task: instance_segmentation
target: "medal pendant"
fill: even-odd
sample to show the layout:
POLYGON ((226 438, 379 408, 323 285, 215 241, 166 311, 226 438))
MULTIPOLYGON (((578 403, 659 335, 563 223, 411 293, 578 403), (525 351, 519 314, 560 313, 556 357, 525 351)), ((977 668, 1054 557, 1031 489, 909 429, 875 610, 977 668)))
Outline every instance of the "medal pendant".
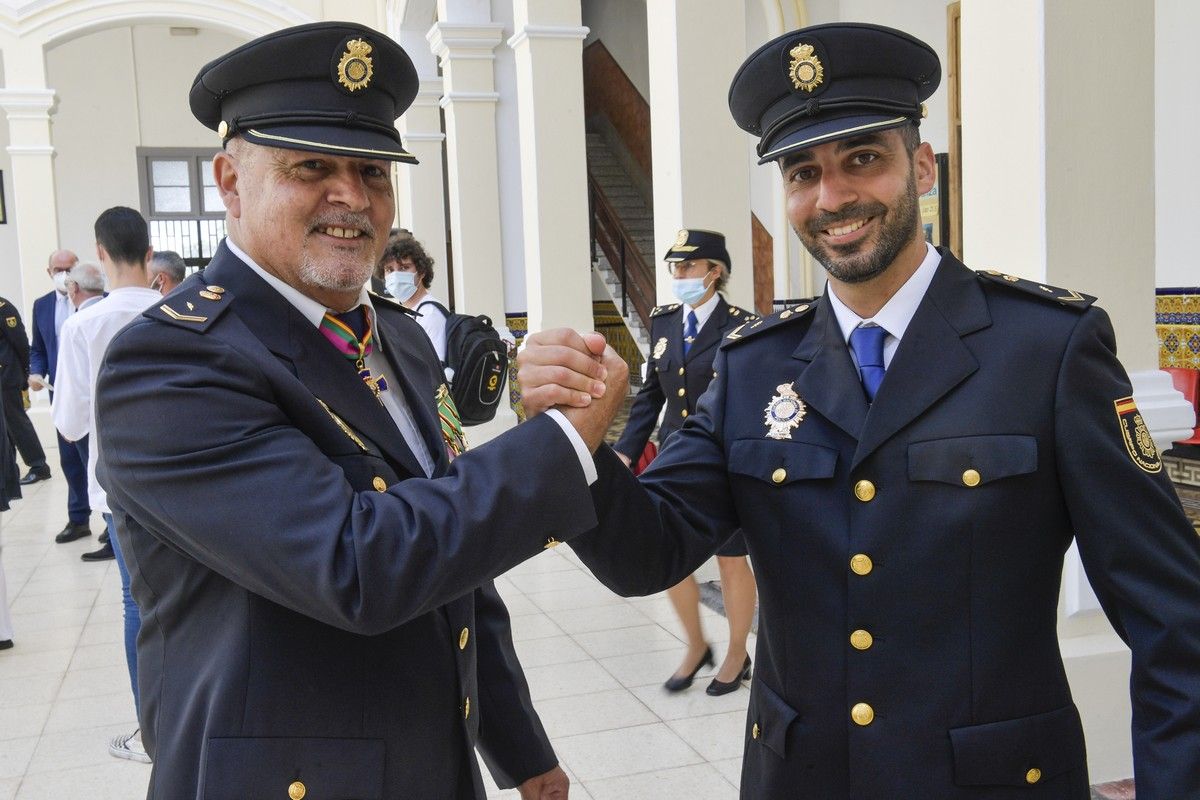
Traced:
POLYGON ((765 410, 765 417, 764 421, 767 428, 766 437, 781 440, 790 440, 792 436, 792 430, 800 424, 806 414, 806 406, 796 393, 792 383, 778 385, 777 390, 778 394, 772 397, 765 410))

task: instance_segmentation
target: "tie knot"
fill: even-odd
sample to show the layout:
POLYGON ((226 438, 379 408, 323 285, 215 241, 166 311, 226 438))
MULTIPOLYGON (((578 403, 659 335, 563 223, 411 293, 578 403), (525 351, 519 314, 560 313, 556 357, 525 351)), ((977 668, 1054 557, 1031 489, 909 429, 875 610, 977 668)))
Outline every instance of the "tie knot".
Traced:
POLYGON ((687 317, 687 321, 688 325, 694 329, 698 326, 698 318, 693 310, 688 313, 687 317))
POLYGON ((880 326, 874 325, 872 326, 859 326, 850 334, 850 343, 860 367, 883 367, 883 345, 888 332, 880 326))
POLYGON ((320 331, 345 357, 356 360, 363 358, 372 351, 373 335, 365 306, 360 305, 348 311, 338 314, 327 311, 320 325, 320 331))

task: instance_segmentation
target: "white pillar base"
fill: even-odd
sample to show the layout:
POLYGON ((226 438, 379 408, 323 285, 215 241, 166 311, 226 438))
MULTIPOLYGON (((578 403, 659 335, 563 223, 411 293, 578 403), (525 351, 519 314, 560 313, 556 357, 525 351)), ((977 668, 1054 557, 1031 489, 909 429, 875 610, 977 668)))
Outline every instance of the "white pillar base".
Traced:
POLYGON ((1160 451, 1170 448, 1173 442, 1191 437, 1196 421, 1194 409, 1179 391, 1175 389, 1169 374, 1161 369, 1132 372, 1129 377, 1133 386, 1135 400, 1150 433, 1160 451))

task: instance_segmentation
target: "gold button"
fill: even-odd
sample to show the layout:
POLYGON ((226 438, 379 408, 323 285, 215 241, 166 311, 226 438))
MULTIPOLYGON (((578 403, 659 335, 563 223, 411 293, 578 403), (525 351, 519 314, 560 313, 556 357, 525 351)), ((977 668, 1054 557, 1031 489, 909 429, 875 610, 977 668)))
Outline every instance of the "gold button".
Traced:
POLYGON ((558 546, 560 543, 556 538, 550 537, 546 542, 543 547, 543 549, 550 549, 558 546))
POLYGON ((469 696, 464 699, 464 719, 469 718, 471 705, 469 696))
POLYGON ((221 139, 225 139, 228 133, 229 126, 226 120, 221 120, 217 130, 218 134, 221 139))
POLYGON ((872 482, 868 480, 859 480, 854 487, 854 493, 857 499, 863 502, 869 502, 876 496, 876 488, 872 482))
POLYGON ((1029 784, 1034 784, 1040 781, 1042 774, 1040 769, 1036 768, 1031 768, 1025 775, 1026 782, 1029 784))
POLYGON ((869 704, 863 703, 858 703, 852 707, 851 714, 852 718, 855 723, 861 726, 867 726, 874 720, 875 714, 873 709, 869 704))
POLYGON ((771 479, 776 484, 781 484, 786 480, 787 474, 786 470, 782 468, 777 468, 772 474, 771 479))
POLYGON ((867 650, 873 645, 873 636, 866 630, 859 629, 852 632, 850 636, 850 642, 853 647, 858 650, 867 650))
POLYGON ((868 575, 873 569, 873 563, 871 558, 864 554, 855 554, 850 561, 850 568, 856 574, 862 576, 868 575))
POLYGON ((962 480, 963 484, 969 487, 974 487, 979 485, 981 481, 981 475, 976 469, 968 469, 962 473, 962 480))
POLYGON ((682 397, 686 395, 686 390, 685 388, 681 388, 677 391, 678 396, 682 397))
POLYGON ((685 369, 684 367, 680 367, 678 371, 678 375, 683 376, 685 373, 685 369))
POLYGON ((760 735, 760 728, 758 724, 754 723, 752 730, 752 739, 758 739, 760 735))
POLYGON ((469 640, 469 629, 465 627, 461 630, 458 643, 460 650, 465 650, 469 640))
POLYGON ((306 788, 304 784, 298 780, 289 785, 287 792, 288 792, 288 797, 292 800, 302 800, 306 794, 306 788))
POLYGON ((681 417, 682 417, 686 418, 688 415, 688 411, 685 409, 681 411, 681 417))
POLYGON ((387 484, 385 480, 379 476, 375 476, 372 482, 373 487, 378 491, 381 492, 385 491, 387 488, 387 484))

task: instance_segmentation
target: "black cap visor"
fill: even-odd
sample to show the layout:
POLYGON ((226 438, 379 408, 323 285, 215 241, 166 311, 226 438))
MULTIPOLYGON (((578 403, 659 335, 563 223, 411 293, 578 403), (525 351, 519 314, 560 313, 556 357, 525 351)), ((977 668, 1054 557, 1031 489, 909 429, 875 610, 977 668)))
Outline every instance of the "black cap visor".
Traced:
POLYGON ((895 115, 865 114, 813 122, 810 118, 799 119, 795 125, 772 138, 769 147, 760 151, 758 164, 765 164, 779 159, 791 153, 830 142, 898 127, 917 120, 906 114, 895 115))
POLYGON ((237 131, 237 135, 252 143, 264 146, 321 153, 352 158, 377 159, 413 164, 418 164, 417 159, 405 150, 397 134, 394 138, 382 132, 340 126, 318 125, 285 125, 259 128, 249 127, 237 131))

